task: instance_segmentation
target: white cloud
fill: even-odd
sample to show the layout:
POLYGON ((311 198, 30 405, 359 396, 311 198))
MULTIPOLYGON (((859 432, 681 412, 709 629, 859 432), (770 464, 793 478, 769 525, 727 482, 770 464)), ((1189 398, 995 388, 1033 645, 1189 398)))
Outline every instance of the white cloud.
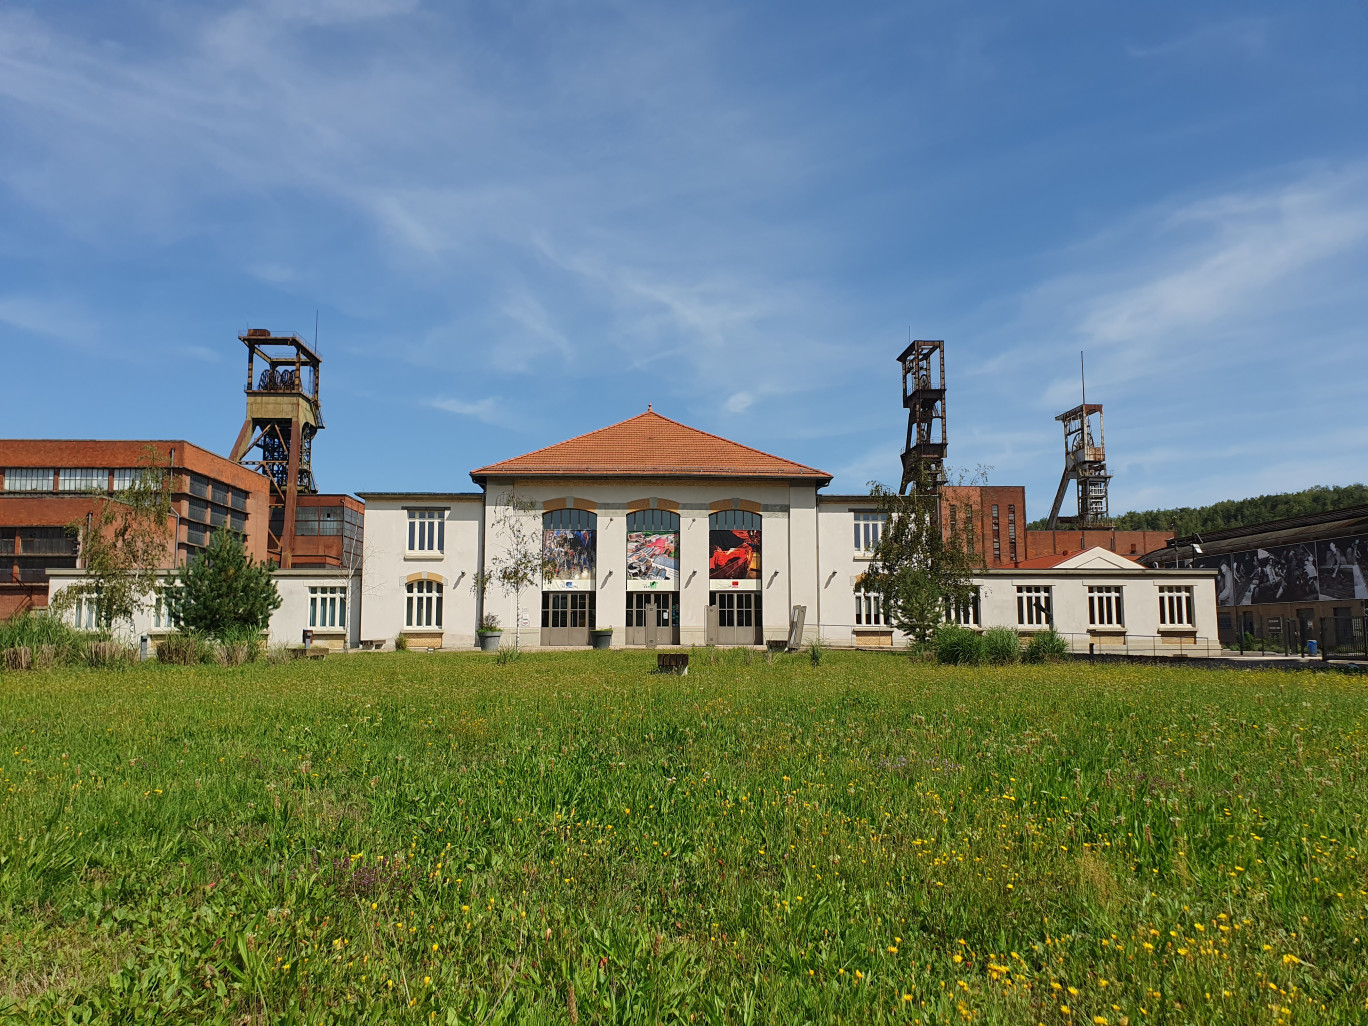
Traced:
POLYGON ((74 309, 69 302, 29 296, 0 296, 0 323, 23 332, 83 345, 93 343, 97 336, 97 327, 88 317, 74 309))
POLYGON ((732 413, 742 413, 754 404, 754 397, 751 393, 744 391, 733 393, 726 402, 726 409, 732 413))
POLYGON ((436 409, 455 414, 469 417, 492 426, 509 426, 510 418, 503 407, 501 396, 490 396, 474 401, 469 401, 451 398, 445 398, 429 400, 428 405, 436 409))

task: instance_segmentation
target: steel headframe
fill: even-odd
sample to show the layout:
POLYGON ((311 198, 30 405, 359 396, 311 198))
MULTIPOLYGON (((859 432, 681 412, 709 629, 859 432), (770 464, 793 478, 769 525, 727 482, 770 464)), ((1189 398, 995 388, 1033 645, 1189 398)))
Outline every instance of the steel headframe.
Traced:
POLYGON ((1084 529, 1110 526, 1108 488, 1111 477, 1106 468, 1103 405, 1084 403, 1056 417, 1064 426, 1065 444, 1065 466, 1047 524, 1047 529, 1056 530, 1061 524, 1068 527, 1084 529), (1060 511, 1070 481, 1077 482, 1077 517, 1060 517, 1060 511), (1096 427, 1092 423, 1095 415, 1096 427))
POLYGON ((267 533, 269 554, 283 569, 292 566, 297 498, 301 494, 314 494, 317 490, 311 467, 312 439, 323 426, 319 397, 321 360, 311 347, 297 335, 276 336, 264 329, 253 329, 238 337, 247 348, 246 417, 230 458, 267 478, 269 492, 267 533), (258 358, 265 364, 258 378, 254 373, 258 358))
POLYGON ((944 463, 947 451, 944 340, 914 340, 898 357, 902 375, 903 406, 908 412, 908 427, 902 458, 902 476, 898 494, 906 494, 910 485, 916 494, 935 498, 946 481, 944 463))

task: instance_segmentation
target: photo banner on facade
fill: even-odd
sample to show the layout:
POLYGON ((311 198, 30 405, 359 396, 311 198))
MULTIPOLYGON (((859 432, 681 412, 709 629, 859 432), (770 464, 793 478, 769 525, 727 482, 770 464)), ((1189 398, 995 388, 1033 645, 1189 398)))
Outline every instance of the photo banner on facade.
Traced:
POLYGON ((678 557, 679 537, 678 532, 660 532, 643 531, 627 533, 627 576, 629 580, 679 582, 679 561, 678 557))
POLYGON ((760 576, 761 556, 761 532, 757 530, 710 530, 709 535, 710 548, 709 575, 710 580, 758 580, 760 576))
POLYGON ((595 578, 596 562, 596 530, 545 529, 544 533, 543 555, 552 567, 550 581, 591 581, 595 578))
POLYGON ((1193 566, 1217 570, 1217 602, 1219 606, 1240 606, 1256 604, 1368 599, 1368 536, 1361 536, 1262 548, 1200 558, 1193 561, 1193 566))

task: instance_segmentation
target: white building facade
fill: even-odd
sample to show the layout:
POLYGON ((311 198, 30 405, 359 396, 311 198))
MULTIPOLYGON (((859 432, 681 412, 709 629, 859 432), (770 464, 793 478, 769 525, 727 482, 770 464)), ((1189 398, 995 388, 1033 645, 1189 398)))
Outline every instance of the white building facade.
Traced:
MULTIPOLYGON (((621 423, 471 472, 476 491, 359 493, 365 504, 362 561, 356 574, 306 570, 276 571, 283 603, 270 622, 271 642, 296 643, 308 629, 315 643, 337 648, 473 649, 482 625, 499 628, 503 646, 587 646, 594 640, 616 647, 794 643, 889 649, 907 640, 887 622, 880 599, 860 583, 884 526, 873 497, 822 494, 831 479, 827 473, 680 424, 649 410, 621 423)), ((1098 548, 979 572, 974 601, 947 616, 974 629, 1004 626, 1028 635, 1053 627, 1078 651, 1217 654, 1214 570, 1153 570, 1114 552, 1098 548)), ((161 605, 151 600, 133 631, 155 637, 169 629, 161 605)), ((53 571, 52 593, 80 579, 80 571, 53 571)))

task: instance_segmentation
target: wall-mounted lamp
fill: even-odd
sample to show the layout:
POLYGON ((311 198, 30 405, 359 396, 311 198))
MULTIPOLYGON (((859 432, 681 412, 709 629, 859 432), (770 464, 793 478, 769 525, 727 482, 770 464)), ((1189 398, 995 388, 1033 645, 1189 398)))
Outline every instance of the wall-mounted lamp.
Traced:
POLYGON ((838 571, 832 570, 829 575, 823 587, 828 587, 838 574, 838 571))
POLYGON ((689 575, 685 582, 685 588, 690 583, 697 574, 697 570, 692 570, 689 575))

